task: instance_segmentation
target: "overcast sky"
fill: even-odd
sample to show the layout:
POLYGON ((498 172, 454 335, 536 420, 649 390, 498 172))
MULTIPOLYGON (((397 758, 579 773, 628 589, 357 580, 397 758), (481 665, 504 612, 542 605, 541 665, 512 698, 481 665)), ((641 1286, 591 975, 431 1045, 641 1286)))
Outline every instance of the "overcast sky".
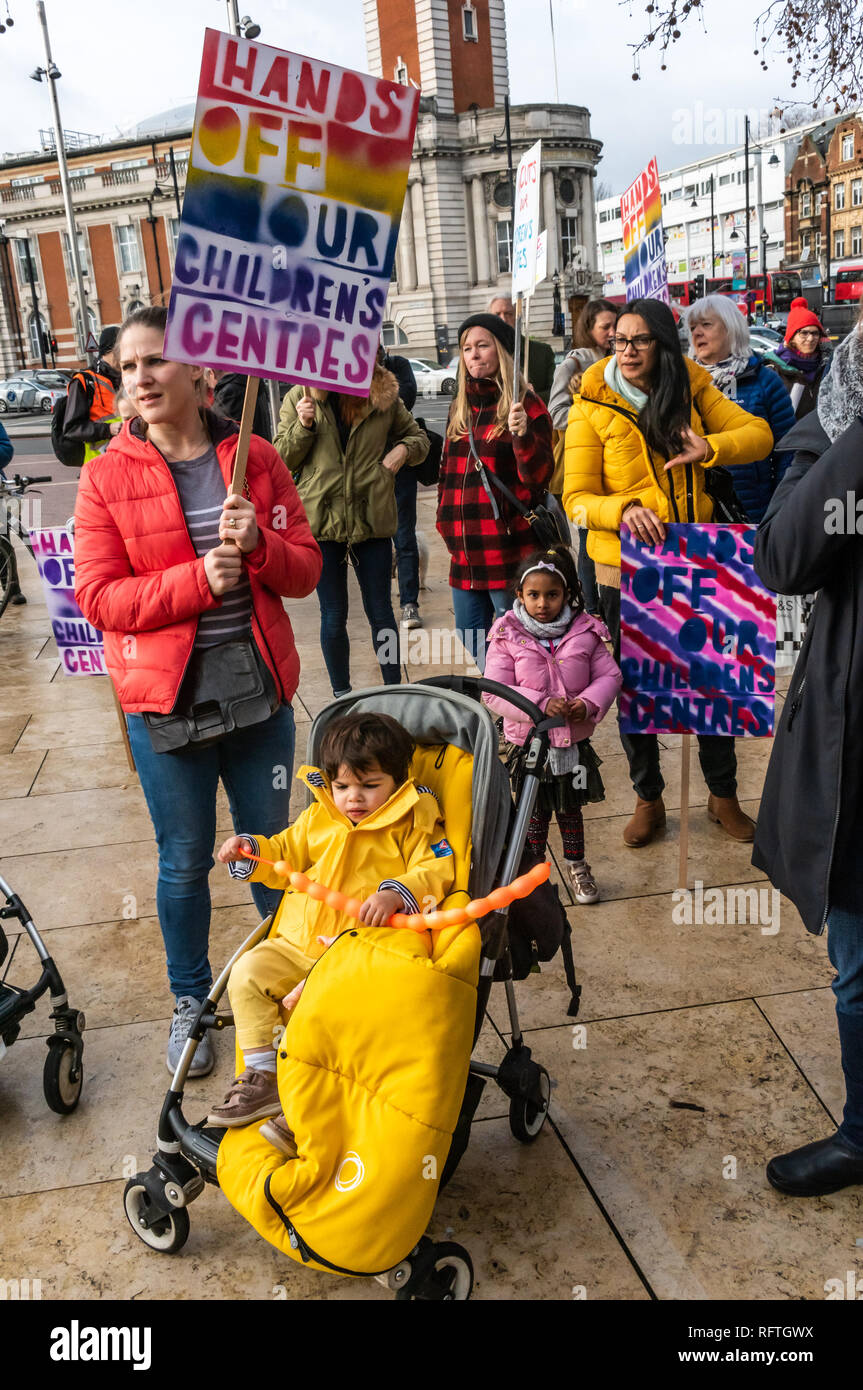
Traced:
MULTIPOLYGON (((554 0, 560 101, 586 105, 592 113, 592 133, 605 144, 599 177, 619 193, 655 153, 663 170, 742 141, 742 111, 769 111, 777 101, 791 98, 785 61, 778 57, 764 74, 754 56, 754 23, 766 0, 703 0, 706 34, 690 20, 669 59, 668 72, 659 72, 660 55, 652 51, 642 64, 642 80, 633 83, 631 49, 645 17, 643 0, 554 0), (699 142, 699 104, 709 143, 699 142), (727 139, 715 144, 719 126, 727 139)), ((113 136, 130 123, 195 97, 204 27, 225 27, 226 4, 219 0, 45 0, 54 58, 63 75, 57 86, 65 128, 113 136)), ((261 41, 357 68, 366 66, 361 0, 241 0, 240 10, 261 25, 261 41)), ((8 0, 15 27, 0 36, 0 155, 38 148, 38 130, 52 123, 47 85, 30 81, 28 74, 45 60, 34 0, 8 0)), ((506 0, 512 104, 554 102, 554 81, 548 0, 506 0)))

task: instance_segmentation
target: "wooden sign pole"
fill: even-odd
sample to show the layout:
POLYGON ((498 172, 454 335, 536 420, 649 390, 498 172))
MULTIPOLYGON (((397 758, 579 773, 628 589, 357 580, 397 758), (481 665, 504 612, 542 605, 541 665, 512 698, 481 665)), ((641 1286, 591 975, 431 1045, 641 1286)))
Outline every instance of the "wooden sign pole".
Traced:
POLYGON ((679 877, 678 888, 688 888, 688 835, 690 764, 692 734, 682 734, 681 754, 680 815, 679 877))
POLYGON ((132 772, 137 774, 137 770, 131 749, 126 722, 112 679, 109 675, 107 678, 111 689, 114 704, 121 730, 122 738, 129 767, 132 772))
POLYGON ((519 292, 516 301, 516 316, 515 329, 514 362, 513 398, 516 402, 520 400, 519 381, 521 361, 521 347, 522 309, 523 299, 519 292))
POLYGON ((247 379, 238 442, 230 488, 230 495, 241 495, 244 487, 249 444, 259 385, 259 377, 249 375, 247 379))

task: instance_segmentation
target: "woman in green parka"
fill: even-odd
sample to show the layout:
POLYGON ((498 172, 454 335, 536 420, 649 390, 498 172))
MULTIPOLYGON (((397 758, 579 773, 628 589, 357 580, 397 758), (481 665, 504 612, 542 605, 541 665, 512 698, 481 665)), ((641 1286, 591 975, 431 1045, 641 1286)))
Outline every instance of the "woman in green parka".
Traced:
POLYGON ((384 684, 400 684, 399 635, 391 600, 392 540, 398 524, 393 478, 402 466, 417 466, 428 453, 429 441, 399 399, 397 379, 377 362, 368 398, 294 386, 284 399, 274 445, 294 477, 313 534, 321 550, 324 565, 317 589, 321 614, 321 645, 334 696, 350 692, 350 653, 347 629, 348 608, 347 561, 351 562, 356 573, 384 684))

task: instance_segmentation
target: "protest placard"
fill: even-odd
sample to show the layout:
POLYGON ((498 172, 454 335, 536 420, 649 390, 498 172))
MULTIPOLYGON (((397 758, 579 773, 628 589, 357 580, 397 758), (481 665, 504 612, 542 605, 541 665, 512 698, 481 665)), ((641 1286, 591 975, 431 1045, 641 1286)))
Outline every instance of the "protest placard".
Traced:
POLYGON ((667 281, 667 268, 661 216, 662 206, 657 162, 654 157, 621 197, 621 211, 625 265, 626 301, 641 298, 656 298, 667 304, 670 300, 667 281))
POLYGON ((537 141, 525 154, 519 163, 516 176, 515 213, 513 224, 512 259, 512 293, 513 299, 520 295, 533 293, 536 281, 537 240, 539 235, 539 214, 541 141, 537 141))
POLYGON ((165 344, 168 358, 359 395, 368 393, 392 268, 420 98, 418 90, 213 30, 207 29, 165 344))
POLYGON ((71 675, 106 675, 102 633, 84 618, 74 596, 75 579, 72 536, 65 528, 30 530, 30 537, 44 593, 48 613, 64 673, 71 675))
POLYGON ((762 584, 753 567, 754 526, 707 523, 667 524, 664 543, 638 541, 625 525, 621 529, 621 664, 623 683, 620 700, 620 728, 625 733, 687 733, 741 737, 772 736, 774 720, 776 597, 762 584))

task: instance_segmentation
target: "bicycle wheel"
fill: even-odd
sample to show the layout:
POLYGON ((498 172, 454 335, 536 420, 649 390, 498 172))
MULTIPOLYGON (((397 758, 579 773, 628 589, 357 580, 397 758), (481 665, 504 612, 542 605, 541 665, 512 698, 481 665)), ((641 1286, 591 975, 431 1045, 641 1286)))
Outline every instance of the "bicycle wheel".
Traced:
POLYGON ((17 570, 13 547, 7 537, 0 535, 0 617, 3 614, 13 591, 17 575, 17 570))

